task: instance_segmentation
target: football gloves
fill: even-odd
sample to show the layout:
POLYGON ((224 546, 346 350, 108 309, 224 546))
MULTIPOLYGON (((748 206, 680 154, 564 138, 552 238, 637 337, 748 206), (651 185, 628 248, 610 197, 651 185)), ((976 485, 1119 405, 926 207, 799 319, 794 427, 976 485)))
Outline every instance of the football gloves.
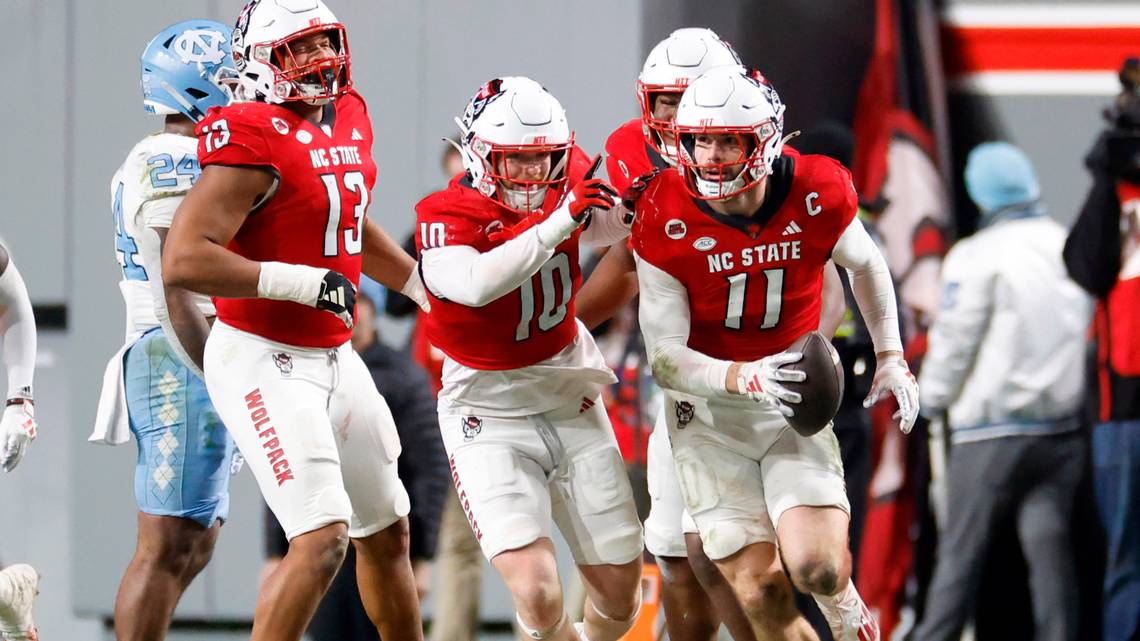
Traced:
POLYGON ((800 352, 782 352, 758 360, 742 364, 738 372, 737 385, 738 393, 745 394, 755 402, 769 404, 786 418, 794 415, 793 409, 786 404, 802 402, 802 395, 785 388, 780 382, 801 382, 806 380, 806 373, 798 370, 782 369, 783 365, 800 361, 804 355, 800 352))
POLYGON ((889 392, 893 394, 898 404, 898 410, 892 415, 892 419, 899 420, 899 428, 905 434, 909 434, 915 423, 919 412, 919 389, 915 378, 902 358, 897 356, 882 360, 878 365, 873 379, 870 393, 864 401, 863 406, 868 409, 889 392))
POLYGON ((26 452, 27 448, 35 439, 37 435, 37 426, 34 416, 34 406, 30 400, 20 399, 12 399, 16 402, 5 406, 0 423, 0 466, 6 472, 11 472, 19 464, 26 452))
POLYGON ((349 328, 353 327, 356 301, 356 290, 352 283, 340 273, 330 270, 325 273, 315 305, 317 309, 327 311, 335 315, 349 328))
POLYGON ((568 196, 569 213, 576 222, 583 223, 594 209, 609 210, 615 205, 619 195, 615 189, 602 179, 592 178, 601 165, 603 158, 600 153, 594 159, 591 165, 580 182, 573 186, 568 196))

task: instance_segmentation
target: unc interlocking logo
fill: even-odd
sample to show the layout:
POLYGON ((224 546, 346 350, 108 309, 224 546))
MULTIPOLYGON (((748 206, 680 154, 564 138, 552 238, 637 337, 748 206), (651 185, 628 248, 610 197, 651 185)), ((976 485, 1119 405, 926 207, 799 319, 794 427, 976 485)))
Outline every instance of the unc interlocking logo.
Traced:
POLYGON ((172 49, 180 58, 183 64, 197 63, 218 64, 224 60, 225 52, 220 48, 224 42, 223 34, 217 30, 199 29, 184 31, 172 45, 172 49))

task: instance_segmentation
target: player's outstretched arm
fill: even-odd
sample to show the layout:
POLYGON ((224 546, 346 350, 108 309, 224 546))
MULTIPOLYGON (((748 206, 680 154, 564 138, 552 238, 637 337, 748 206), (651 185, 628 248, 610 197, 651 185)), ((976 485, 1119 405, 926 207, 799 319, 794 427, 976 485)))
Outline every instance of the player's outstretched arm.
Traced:
POLYGON ((15 468, 24 455, 28 446, 36 438, 36 423, 34 419, 33 376, 37 345, 34 316, 25 284, 18 270, 5 249, 0 245, 0 340, 8 382, 6 401, 0 421, 0 467, 9 472, 15 468))
POLYGON ((913 426, 918 414, 918 386, 903 357, 895 291, 889 268, 885 259, 860 221, 855 217, 841 235, 832 252, 834 262, 848 270, 853 294, 870 333, 876 352, 877 367, 870 394, 864 402, 864 407, 870 407, 888 392, 893 393, 900 407, 894 418, 900 419, 900 429, 907 434, 913 426))
POLYGON ((178 209, 166 241, 161 264, 166 284, 213 296, 237 298, 259 297, 258 286, 262 264, 242 257, 226 248, 252 210, 273 189, 275 178, 264 170, 215 165, 204 168, 197 183, 186 195, 178 209))
POLYGON ((363 232, 362 272, 391 290, 398 291, 414 301, 425 311, 430 311, 430 304, 418 273, 416 261, 377 224, 365 217, 363 221, 363 232))
POLYGON ((631 251, 623 244, 615 244, 606 252, 582 287, 576 298, 575 307, 578 318, 591 330, 612 317, 638 294, 638 284, 636 266, 631 251))

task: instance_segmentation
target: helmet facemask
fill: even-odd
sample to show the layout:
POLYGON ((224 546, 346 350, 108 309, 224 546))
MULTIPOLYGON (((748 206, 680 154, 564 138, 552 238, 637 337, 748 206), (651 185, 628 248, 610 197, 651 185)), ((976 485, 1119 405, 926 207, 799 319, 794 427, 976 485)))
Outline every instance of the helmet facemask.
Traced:
POLYGON ((292 34, 275 42, 255 44, 252 48, 252 56, 272 69, 274 73, 273 90, 280 98, 281 102, 302 101, 311 105, 324 105, 347 92, 351 87, 350 57, 345 29, 341 24, 321 24, 292 34), (302 41, 320 34, 326 35, 334 54, 299 64, 296 50, 302 41))
POLYGON ((566 168, 570 150, 573 145, 573 135, 565 143, 545 144, 503 145, 472 138, 471 148, 480 158, 484 167, 482 184, 478 186, 485 195, 495 198, 506 207, 519 213, 528 214, 542 208, 550 191, 563 192, 568 179, 566 168), (550 169, 544 177, 538 179, 519 177, 510 177, 507 167, 508 157, 514 154, 549 154, 550 169))
POLYGON ((645 142, 671 166, 676 166, 677 162, 678 152, 676 140, 673 136, 673 118, 665 119, 655 116, 657 99, 663 95, 674 96, 678 103, 687 83, 683 84, 664 85, 656 84, 651 85, 639 81, 637 85, 637 93, 642 115, 641 120, 645 142), (668 142, 671 137, 673 142, 668 142))
POLYGON ((743 127, 704 126, 692 127, 673 126, 674 134, 679 143, 678 163, 687 189, 692 196, 705 200, 725 200, 736 196, 757 185, 771 174, 773 168, 765 160, 765 149, 778 141, 779 129, 774 121, 766 120, 753 127, 743 127), (718 162, 698 162, 698 154, 704 156, 709 152, 697 150, 703 136, 734 136, 740 152, 736 157, 718 162))

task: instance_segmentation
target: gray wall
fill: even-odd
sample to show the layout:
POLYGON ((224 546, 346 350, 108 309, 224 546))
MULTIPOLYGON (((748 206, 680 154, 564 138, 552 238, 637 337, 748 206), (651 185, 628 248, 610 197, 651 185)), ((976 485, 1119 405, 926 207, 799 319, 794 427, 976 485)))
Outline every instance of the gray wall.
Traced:
MULTIPOLYGON (((144 0, 9 0, 15 69, 20 69, 19 100, 0 100, 0 115, 10 124, 0 168, 0 230, 21 267, 36 303, 66 302, 70 308, 70 330, 44 338, 45 357, 55 360, 37 378, 44 432, 25 464, 12 477, 0 478, 0 554, 6 563, 27 559, 45 570, 44 595, 37 610, 43 637, 81 641, 98 638, 96 626, 74 619, 72 609, 85 616, 107 614, 134 542, 133 447, 105 448, 84 443, 93 419, 104 362, 122 341, 123 315, 112 243, 108 183, 131 145, 162 124, 142 111, 138 93, 138 53, 155 31, 178 20, 203 16, 231 23, 242 3, 234 0, 182 4, 144 0)), ((368 101, 377 131, 376 153, 380 175, 370 214, 398 238, 412 230, 414 202, 440 184, 440 138, 454 133, 452 119, 482 82, 495 75, 526 74, 542 82, 562 101, 581 144, 590 152, 598 151, 610 129, 636 114, 633 85, 641 58, 639 1, 522 4, 505 0, 402 0, 380 3, 363 0, 332 0, 331 6, 348 28, 358 88, 368 101)), ((211 570, 187 595, 179 616, 247 617, 252 609, 261 546, 257 492, 247 471, 237 478, 232 511, 211 570)), ((510 606, 501 592, 490 598, 489 614, 505 618, 510 606)))

